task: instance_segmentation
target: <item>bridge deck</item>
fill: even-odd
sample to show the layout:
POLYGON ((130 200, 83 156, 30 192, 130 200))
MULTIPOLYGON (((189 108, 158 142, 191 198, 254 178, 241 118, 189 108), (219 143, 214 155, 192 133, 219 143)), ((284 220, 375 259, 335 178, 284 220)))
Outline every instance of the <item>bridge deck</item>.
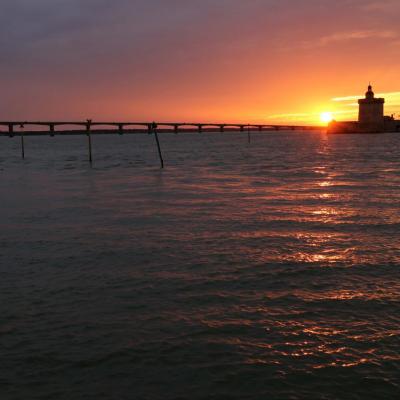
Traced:
MULTIPOLYGON (((47 134, 54 135, 58 134, 73 135, 87 134, 89 132, 93 134, 120 134, 125 133, 130 134, 152 132, 153 128, 153 122, 105 122, 88 120, 86 121, 0 121, 0 135, 4 136, 25 135, 40 135, 47 134)), ((156 124, 159 132, 211 132, 217 130, 221 132, 250 131, 304 130, 322 130, 327 128, 320 126, 293 125, 257 124, 219 123, 201 123, 161 122, 156 124)))

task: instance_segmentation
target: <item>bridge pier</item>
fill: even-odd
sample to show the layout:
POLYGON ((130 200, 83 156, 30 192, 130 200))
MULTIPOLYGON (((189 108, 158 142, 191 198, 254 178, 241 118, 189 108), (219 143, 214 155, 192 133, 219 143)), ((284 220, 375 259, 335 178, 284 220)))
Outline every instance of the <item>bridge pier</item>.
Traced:
POLYGON ((223 133, 225 128, 225 125, 220 125, 220 132, 223 133))
POLYGON ((262 131, 263 127, 262 125, 259 125, 258 128, 259 131, 262 131))
POLYGON ((174 125, 174 133, 177 134, 178 134, 179 129, 179 125, 174 125))
POLYGON ((119 124, 118 127, 118 133, 119 135, 123 135, 124 126, 123 124, 119 124))
POLYGON ((198 132, 201 133, 203 132, 203 125, 198 125, 198 132))
POLYGON ((14 126, 13 124, 9 124, 8 126, 9 130, 9 137, 13 137, 14 135, 14 126))
POLYGON ((240 132, 244 132, 244 125, 240 125, 239 128, 240 128, 240 132))
POLYGON ((50 124, 49 126, 50 136, 53 137, 54 137, 54 131, 55 129, 54 124, 50 124))

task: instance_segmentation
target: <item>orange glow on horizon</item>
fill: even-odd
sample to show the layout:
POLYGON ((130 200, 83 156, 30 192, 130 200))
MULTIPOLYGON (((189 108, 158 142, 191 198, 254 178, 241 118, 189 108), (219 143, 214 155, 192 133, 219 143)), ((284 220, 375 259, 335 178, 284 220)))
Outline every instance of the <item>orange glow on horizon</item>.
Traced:
POLYGON ((398 114, 400 110, 400 88, 393 85, 398 82, 400 37, 396 19, 391 17, 400 11, 400 2, 385 0, 372 8, 365 4, 373 1, 336 2, 334 7, 316 7, 310 2, 276 2, 273 14, 269 12, 269 2, 236 2, 228 7, 224 2, 184 2, 176 9, 165 2, 147 2, 140 0, 144 7, 139 7, 131 2, 117 2, 111 13, 103 6, 83 7, 79 13, 82 20, 77 31, 72 15, 76 12, 62 12, 63 8, 39 6, 34 2, 10 2, 13 18, 4 21, 4 30, 11 32, 4 53, 6 57, 0 78, 3 103, 0 108, 0 120, 67 120, 189 122, 215 123, 321 125, 321 113, 329 110, 337 121, 357 120, 357 99, 363 97, 369 81, 373 83, 376 95, 386 99, 385 115, 398 114), (40 31, 38 35, 36 14, 41 14, 40 31), (55 22, 66 29, 54 30, 55 22), (18 34, 14 26, 23 28, 18 34), (20 7, 30 11, 19 12, 20 7), (384 8, 381 3, 391 3, 384 8))

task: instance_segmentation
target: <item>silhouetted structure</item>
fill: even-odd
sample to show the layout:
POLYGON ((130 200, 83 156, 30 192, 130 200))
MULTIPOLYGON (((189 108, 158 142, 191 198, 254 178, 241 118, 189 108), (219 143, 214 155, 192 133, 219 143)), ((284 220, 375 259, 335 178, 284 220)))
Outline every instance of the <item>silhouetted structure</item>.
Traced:
POLYGON ((369 86, 364 99, 358 99, 359 109, 359 118, 358 122, 362 131, 375 132, 384 132, 384 108, 385 98, 375 98, 374 93, 370 84, 369 86))
POLYGON ((393 116, 384 116, 384 108, 385 98, 376 98, 370 84, 364 98, 358 100, 359 108, 359 116, 358 121, 350 121, 342 122, 332 121, 328 127, 328 133, 380 133, 398 131, 400 130, 400 121, 394 120, 393 116))
POLYGON ((88 141, 88 158, 91 165, 93 161, 92 148, 92 134, 109 134, 113 135, 134 134, 139 134, 143 133, 154 134, 156 142, 161 168, 165 168, 158 133, 162 133, 172 132, 176 134, 179 132, 226 132, 244 132, 247 126, 248 138, 250 144, 250 131, 266 132, 284 130, 315 130, 322 131, 325 127, 317 126, 287 125, 265 125, 217 123, 189 123, 165 122, 161 123, 151 122, 95 122, 90 119, 84 121, 65 122, 43 121, 0 121, 0 136, 7 136, 12 137, 17 136, 21 136, 21 147, 22 157, 25 158, 24 136, 43 136, 49 134, 52 138, 56 135, 87 135, 88 141), (40 130, 32 130, 26 131, 22 130, 27 126, 37 129, 45 127, 46 131, 40 130), (19 131, 14 130, 17 126, 21 127, 19 131), (9 128, 6 131, 1 129, 3 127, 9 128), (76 129, 71 129, 72 125, 76 129), (65 129, 55 129, 63 127, 65 129), (162 129, 158 128, 162 125, 162 129))
MULTIPOLYGON (((43 135, 48 133, 52 136, 56 135, 77 134, 75 135, 87 134, 88 129, 93 134, 115 134, 152 132, 154 122, 95 122, 90 119, 85 121, 0 121, 0 136, 6 135, 10 137, 21 134, 14 129, 19 126, 28 127, 33 129, 25 132, 26 135, 43 135)), ((265 124, 247 124, 229 123, 165 122, 158 122, 156 125, 159 132, 191 132, 196 131, 200 133, 204 131, 215 132, 244 132, 245 128, 252 131, 263 131, 267 132, 271 131, 290 130, 298 131, 311 130, 323 130, 324 126, 306 125, 287 125, 265 124)))

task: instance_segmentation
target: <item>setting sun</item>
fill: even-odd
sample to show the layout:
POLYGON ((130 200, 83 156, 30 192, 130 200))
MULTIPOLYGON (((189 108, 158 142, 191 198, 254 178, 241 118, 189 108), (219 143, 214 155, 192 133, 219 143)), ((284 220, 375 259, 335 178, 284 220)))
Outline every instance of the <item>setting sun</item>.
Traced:
POLYGON ((328 123, 332 121, 333 120, 333 116, 331 112, 324 112, 320 114, 320 120, 323 122, 328 123))

